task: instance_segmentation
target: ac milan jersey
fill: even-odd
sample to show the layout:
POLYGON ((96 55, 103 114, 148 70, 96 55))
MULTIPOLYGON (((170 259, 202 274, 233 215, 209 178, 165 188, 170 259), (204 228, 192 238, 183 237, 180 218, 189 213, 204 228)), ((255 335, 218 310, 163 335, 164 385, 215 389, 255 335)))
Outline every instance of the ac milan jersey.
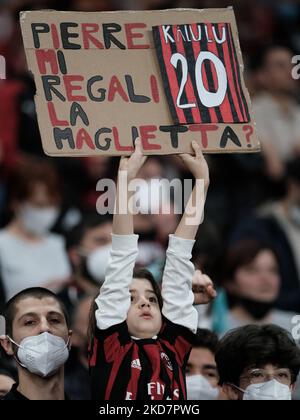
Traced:
POLYGON ((165 90, 174 124, 241 123, 250 122, 250 114, 243 87, 240 67, 230 23, 199 23, 190 25, 164 25, 153 28, 154 39, 165 90), (212 61, 207 58, 202 62, 201 69, 197 68, 197 61, 201 54, 206 53, 218 60, 222 65, 226 74, 227 87, 223 101, 217 106, 206 106, 201 100, 197 78, 200 72, 204 90, 208 92, 217 92, 219 85, 219 81, 215 66, 212 61), (185 75, 182 66, 171 64, 174 57, 180 55, 187 64, 187 74, 185 75), (178 106, 178 99, 184 106, 178 106))
POLYGON ((185 369, 191 349, 191 345, 194 335, 191 331, 184 327, 173 324, 167 320, 165 320, 161 331, 156 339, 133 339, 129 334, 126 322, 113 326, 107 330, 96 330, 92 346, 90 360, 90 368, 92 383, 92 400, 186 400, 185 369))

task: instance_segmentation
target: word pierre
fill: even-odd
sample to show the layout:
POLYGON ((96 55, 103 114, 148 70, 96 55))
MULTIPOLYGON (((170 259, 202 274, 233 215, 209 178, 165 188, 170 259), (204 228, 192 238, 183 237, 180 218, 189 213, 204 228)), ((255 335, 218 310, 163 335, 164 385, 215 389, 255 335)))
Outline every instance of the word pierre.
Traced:
MULTIPOLYGON (((45 41, 48 49, 53 48, 57 50, 61 48, 68 50, 88 49, 92 48, 101 49, 110 49, 116 47, 121 50, 132 49, 147 49, 151 48, 151 41, 147 24, 141 22, 120 24, 114 23, 105 23, 101 25, 95 22, 91 23, 87 23, 63 22, 59 24, 54 24, 40 23, 36 22, 31 24, 34 46, 36 49, 45 48, 45 41), (51 41, 50 45, 48 44, 49 36, 51 41)), ((180 38, 186 42, 205 40, 209 43, 215 42, 221 44, 226 42, 226 30, 223 26, 220 36, 217 32, 216 28, 213 27, 211 35, 206 24, 197 24, 195 25, 177 25, 177 29, 172 31, 171 26, 163 25, 162 29, 166 43, 172 43, 179 42, 180 38)))

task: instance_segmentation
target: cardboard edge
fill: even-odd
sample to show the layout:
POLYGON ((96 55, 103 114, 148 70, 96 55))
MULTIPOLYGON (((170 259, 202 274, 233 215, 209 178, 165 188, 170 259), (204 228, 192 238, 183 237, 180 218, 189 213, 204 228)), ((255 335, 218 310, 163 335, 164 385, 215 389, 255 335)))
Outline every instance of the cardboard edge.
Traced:
POLYGON ((177 8, 170 9, 148 10, 126 10, 108 11, 104 12, 98 11, 100 12, 92 12, 70 11, 60 11, 53 9, 31 10, 20 11, 20 15, 25 14, 35 15, 41 13, 47 12, 48 13, 71 14, 97 14, 97 13, 105 15, 125 14, 129 14, 142 13, 146 15, 151 14, 154 12, 160 13, 181 12, 191 12, 196 11, 202 13, 209 11, 213 13, 218 13, 222 12, 223 13, 227 11, 233 10, 235 9, 231 6, 227 7, 221 8, 177 8))
MULTIPOLYGON (((79 152, 79 153, 70 154, 69 152, 63 153, 65 152, 59 152, 57 153, 46 151, 43 145, 43 149, 46 155, 50 157, 74 157, 79 158, 101 156, 113 157, 130 156, 132 153, 112 154, 106 155, 100 152, 99 155, 95 154, 87 154, 79 152)), ((225 155, 236 154, 240 155, 251 154, 256 154, 261 153, 261 147, 257 147, 250 150, 246 150, 242 151, 234 149, 225 149, 221 154, 219 149, 203 150, 203 155, 225 155)), ((171 156, 178 155, 181 153, 176 152, 165 154, 155 154, 146 152, 144 156, 171 156)))

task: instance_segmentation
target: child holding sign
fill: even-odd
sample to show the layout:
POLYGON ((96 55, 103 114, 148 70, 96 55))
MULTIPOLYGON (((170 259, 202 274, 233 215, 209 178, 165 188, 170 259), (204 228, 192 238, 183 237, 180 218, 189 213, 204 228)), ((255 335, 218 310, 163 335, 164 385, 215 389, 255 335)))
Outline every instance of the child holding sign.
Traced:
MULTIPOLYGON (((203 210, 199 212, 194 223, 189 223, 189 216, 197 194, 195 187, 184 214, 175 234, 171 235, 163 278, 162 299, 157 285, 149 273, 144 270, 134 274, 134 266, 138 251, 137 242, 139 237, 133 233, 133 218, 129 208, 130 193, 128 193, 126 214, 118 214, 120 197, 117 193, 117 210, 114 217, 112 251, 105 282, 96 301, 97 307, 95 312, 96 323, 91 351, 90 364, 92 379, 92 398, 98 400, 186 400, 185 369, 191 348, 191 342, 198 325, 198 313, 193 306, 194 300, 192 289, 192 281, 194 273, 194 267, 190 260, 195 236, 202 218, 203 210)), ((137 141, 135 151, 130 158, 122 157, 119 170, 119 188, 125 176, 127 183, 135 179, 146 159, 142 154, 140 141, 137 141)), ((182 155, 182 160, 197 180, 204 180, 206 194, 209 182, 208 168, 198 143, 193 143, 195 156, 182 155)), ((198 286, 202 292, 202 303, 207 303, 216 296, 212 282, 207 276, 203 276, 198 286)), ((202 203, 197 203, 198 209, 202 203)))

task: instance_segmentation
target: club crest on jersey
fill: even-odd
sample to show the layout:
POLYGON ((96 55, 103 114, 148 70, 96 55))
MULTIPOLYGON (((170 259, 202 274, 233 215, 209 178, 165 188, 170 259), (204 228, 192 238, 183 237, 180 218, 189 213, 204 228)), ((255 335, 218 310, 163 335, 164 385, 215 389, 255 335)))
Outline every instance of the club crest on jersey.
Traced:
POLYGON ((171 362, 168 356, 166 355, 168 354, 162 353, 161 354, 161 359, 167 367, 169 370, 173 371, 173 367, 171 362))

